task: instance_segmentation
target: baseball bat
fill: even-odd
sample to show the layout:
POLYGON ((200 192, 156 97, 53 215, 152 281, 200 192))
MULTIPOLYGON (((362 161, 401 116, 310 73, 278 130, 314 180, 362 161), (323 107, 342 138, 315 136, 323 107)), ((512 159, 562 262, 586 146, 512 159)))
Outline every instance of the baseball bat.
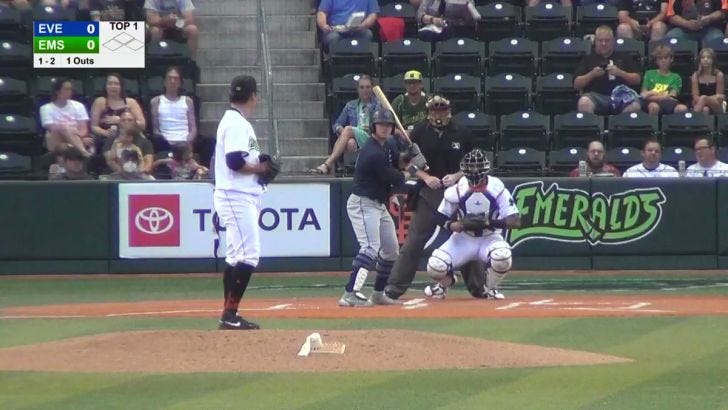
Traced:
POLYGON ((403 136, 406 141, 408 145, 412 145, 412 143, 408 136, 406 130, 401 123, 397 115, 393 109, 385 94, 383 92, 379 85, 374 86, 372 90, 375 95, 379 101, 381 106, 388 110, 392 112, 395 120, 395 124, 398 129, 402 132, 403 136))

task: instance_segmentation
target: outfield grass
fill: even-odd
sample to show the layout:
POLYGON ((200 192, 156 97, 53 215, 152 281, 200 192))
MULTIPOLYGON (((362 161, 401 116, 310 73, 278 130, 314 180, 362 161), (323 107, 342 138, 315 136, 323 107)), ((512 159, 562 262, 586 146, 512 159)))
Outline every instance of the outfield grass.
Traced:
MULTIPOLYGON (((223 408, 266 409, 289 408, 314 409, 362 408, 411 409, 437 408, 568 409, 728 409, 728 316, 685 317, 496 319, 367 319, 360 320, 264 319, 259 321, 264 328, 321 330, 330 329, 401 328, 582 350, 631 358, 633 363, 578 367, 397 372, 371 372, 319 374, 221 373, 180 375, 162 374, 88 374, 36 372, 0 372, 0 409, 33 408, 83 409, 88 408, 223 408)), ((170 299, 206 299, 220 296, 218 277, 179 278, 163 277, 159 278, 93 278, 70 280, 13 278, 0 280, 0 307, 34 304, 170 299)), ((141 318, 119 317, 112 318, 0 320, 0 348, 113 331, 152 329, 214 329, 214 320, 199 318, 141 318)), ((250 297, 338 296, 341 279, 328 277, 267 278, 261 275, 254 282, 250 297)), ((628 292, 649 292, 647 278, 604 279, 571 277, 549 282, 550 292, 575 292, 574 287, 583 286, 595 293, 612 292, 624 293, 625 284, 634 284, 628 292)), ((707 287, 707 281, 719 282, 718 277, 697 282, 693 278, 676 281, 681 293, 728 295, 727 287, 707 287)), ((509 297, 540 292, 536 287, 549 279, 543 277, 514 278, 509 297)), ((244 343, 245 332, 240 333, 240 343, 244 343)), ((675 277, 669 285, 676 286, 675 277)))

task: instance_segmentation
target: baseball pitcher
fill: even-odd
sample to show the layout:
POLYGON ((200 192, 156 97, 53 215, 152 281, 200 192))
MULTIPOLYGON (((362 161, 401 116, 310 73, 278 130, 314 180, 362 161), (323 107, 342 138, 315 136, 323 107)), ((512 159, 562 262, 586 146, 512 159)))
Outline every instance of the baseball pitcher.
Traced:
POLYGON ((436 283, 425 288, 425 295, 444 298, 448 287, 452 286, 456 281, 453 271, 470 261, 479 260, 486 264, 486 272, 485 283, 481 297, 491 299, 504 299, 504 295, 499 291, 499 285, 511 268, 512 262, 511 248, 502 235, 503 230, 520 226, 520 215, 511 195, 499 178, 488 176, 490 164, 484 152, 479 149, 474 149, 465 155, 461 161, 460 168, 464 175, 457 184, 447 189, 437 211, 440 226, 453 232, 449 239, 433 252, 427 263, 427 272, 436 283))

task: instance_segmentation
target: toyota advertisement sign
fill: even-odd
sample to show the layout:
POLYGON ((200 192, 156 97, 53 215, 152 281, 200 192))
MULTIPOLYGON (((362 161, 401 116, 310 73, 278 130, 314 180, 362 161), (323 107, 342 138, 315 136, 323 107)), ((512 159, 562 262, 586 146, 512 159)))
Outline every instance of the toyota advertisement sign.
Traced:
MULTIPOLYGON (((209 183, 119 183, 119 255, 123 258, 200 258, 213 257, 216 235, 213 221, 218 221, 213 206, 213 185, 209 183)), ((270 186, 262 198, 262 207, 259 220, 262 257, 330 256, 330 189, 328 184, 275 184, 270 186)), ((224 257, 225 243, 225 233, 220 231, 219 257, 224 257)))

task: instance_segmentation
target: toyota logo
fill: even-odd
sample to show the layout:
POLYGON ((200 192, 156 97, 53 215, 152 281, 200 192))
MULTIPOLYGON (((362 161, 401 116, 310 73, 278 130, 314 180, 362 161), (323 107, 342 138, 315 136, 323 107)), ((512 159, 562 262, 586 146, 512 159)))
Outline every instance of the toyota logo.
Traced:
POLYGON ((170 211, 160 207, 148 207, 138 212, 135 217, 135 225, 138 230, 146 234, 155 235, 162 234, 170 230, 174 224, 174 217, 170 211))

